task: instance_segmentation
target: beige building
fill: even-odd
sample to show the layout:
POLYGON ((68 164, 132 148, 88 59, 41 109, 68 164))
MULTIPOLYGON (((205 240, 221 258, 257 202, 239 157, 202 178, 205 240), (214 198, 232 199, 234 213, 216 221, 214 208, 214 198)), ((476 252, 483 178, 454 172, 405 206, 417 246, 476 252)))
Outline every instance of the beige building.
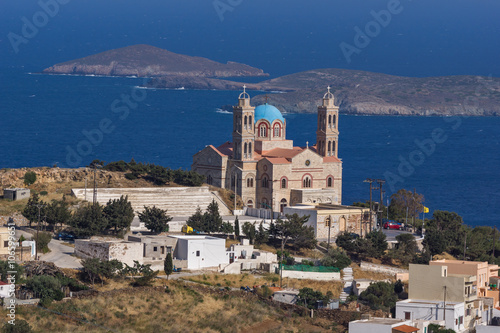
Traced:
POLYGON ((448 266, 440 265, 424 265, 410 264, 409 271, 409 299, 416 300, 463 303, 465 315, 463 321, 465 328, 474 326, 474 320, 480 313, 481 304, 478 301, 476 282, 476 275, 470 274, 453 274, 448 266))
POLYGON ((209 145, 194 155, 193 159, 192 170, 206 176, 206 182, 211 185, 234 190, 243 200, 248 208, 270 208, 282 212, 285 207, 303 202, 341 204, 342 163, 338 156, 338 108, 334 103, 334 95, 329 91, 323 96, 322 105, 318 107, 318 122, 316 134, 316 144, 303 147, 294 146, 293 141, 286 139, 287 124, 281 112, 275 107, 267 103, 256 107, 250 105, 250 97, 245 90, 239 95, 238 105, 233 107, 233 123, 232 142, 227 142, 217 147, 209 145))
MULTIPOLYGON (((306 225, 314 227, 315 237, 320 240, 331 239, 335 239, 339 233, 346 231, 351 233, 355 233, 364 236, 371 230, 370 225, 370 219, 369 208, 356 207, 352 206, 346 206, 331 204, 319 204, 301 204, 285 208, 283 212, 286 214, 297 214, 300 216, 310 216, 306 225)), ((372 225, 376 224, 374 215, 372 218, 372 225)))
POLYGON ((451 260, 443 259, 429 262, 429 265, 434 266, 446 266, 448 269, 448 273, 453 274, 459 274, 472 275, 476 276, 476 280, 473 284, 477 289, 478 297, 492 297, 495 301, 495 306, 499 306, 499 290, 492 290, 489 286, 490 278, 498 275, 499 267, 498 265, 488 264, 488 262, 465 261, 457 260, 451 260))

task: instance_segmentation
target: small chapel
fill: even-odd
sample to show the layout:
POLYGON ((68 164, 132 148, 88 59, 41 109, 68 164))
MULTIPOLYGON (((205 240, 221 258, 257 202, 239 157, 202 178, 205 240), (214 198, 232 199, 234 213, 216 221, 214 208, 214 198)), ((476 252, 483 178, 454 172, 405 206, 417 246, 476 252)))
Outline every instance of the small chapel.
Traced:
POLYGON ((217 146, 209 145, 193 156, 192 170, 204 175, 208 184, 232 190, 239 195, 248 208, 262 208, 271 209, 276 212, 283 212, 285 207, 302 203, 320 204, 325 203, 340 205, 342 197, 342 161, 338 158, 339 122, 339 110, 329 86, 323 97, 317 113, 316 145, 294 146, 293 141, 286 138, 287 130, 287 123, 281 112, 275 107, 267 103, 255 107, 251 105, 251 99, 244 86, 243 91, 239 96, 237 105, 233 107, 233 121, 232 142, 227 142, 217 146))

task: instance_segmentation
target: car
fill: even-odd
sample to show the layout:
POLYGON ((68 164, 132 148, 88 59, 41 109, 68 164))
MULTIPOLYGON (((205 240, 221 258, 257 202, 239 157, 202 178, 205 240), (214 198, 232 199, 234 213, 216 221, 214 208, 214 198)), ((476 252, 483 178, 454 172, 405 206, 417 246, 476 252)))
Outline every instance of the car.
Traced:
POLYGON ((76 238, 75 237, 73 234, 65 232, 60 232, 57 236, 58 239, 61 240, 68 240, 72 241, 76 238))
POLYGON ((384 223, 383 228, 386 229, 390 229, 401 230, 403 229, 402 224, 399 223, 394 221, 388 221, 384 223))

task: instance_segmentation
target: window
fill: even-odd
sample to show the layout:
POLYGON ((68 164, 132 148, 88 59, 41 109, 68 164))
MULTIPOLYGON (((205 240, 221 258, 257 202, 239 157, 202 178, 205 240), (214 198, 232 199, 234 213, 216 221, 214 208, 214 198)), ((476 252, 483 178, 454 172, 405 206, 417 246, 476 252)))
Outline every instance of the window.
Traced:
POLYGON ((213 179, 211 175, 208 175, 207 178, 207 184, 212 185, 213 181, 213 179))
POLYGON ((259 126, 259 136, 262 137, 267 137, 267 125, 263 123, 259 126))
POLYGON ((333 179, 332 177, 328 177, 327 180, 327 187, 333 187, 333 179))
POLYGON ((331 149, 332 151, 331 146, 332 142, 330 140, 328 143, 328 156, 331 156, 331 149))
POLYGON ((251 125, 252 127, 252 116, 249 116, 248 119, 248 123, 250 131, 252 129, 251 125))
POLYGON ((286 178, 282 178, 281 183, 281 188, 283 189, 287 188, 287 180, 286 178))
POLYGON ((247 151, 248 147, 247 143, 244 143, 244 158, 247 158, 247 151))
POLYGON ((244 119, 244 128, 247 129, 247 116, 245 116, 244 119))
POLYGON ((262 179, 262 187, 264 188, 268 188, 268 180, 267 176, 264 176, 262 179))
POLYGON ((458 322, 459 320, 458 324, 461 325, 463 324, 463 316, 460 316, 458 322))
POLYGON ((310 188, 311 186, 311 180, 310 176, 305 176, 303 179, 303 187, 306 188, 310 188))
POLYGON ((252 186, 253 188, 253 178, 249 177, 251 178, 247 178, 247 187, 251 188, 252 186))
POLYGON ((277 123, 274 125, 273 132, 273 136, 276 137, 280 137, 281 135, 281 127, 279 123, 277 123))
POLYGON ((251 158, 252 156, 252 145, 251 141, 248 145, 248 158, 251 158))
POLYGON ((405 320, 411 320, 411 312, 406 312, 405 310, 404 314, 405 316, 405 320))
POLYGON ((200 255, 200 251, 196 251, 196 256, 199 257, 200 255))
POLYGON ((165 254, 165 247, 163 246, 161 246, 161 254, 165 254))
POLYGON ((153 247, 153 251, 156 252, 157 252, 157 247, 153 247))
POLYGON ((6 247, 7 249, 8 245, 8 241, 4 241, 4 247, 6 247))
POLYGON ((284 208, 287 207, 287 201, 284 197, 280 202, 280 212, 283 213, 284 208))
POLYGON ((328 120, 329 126, 331 129, 332 125, 332 115, 329 115, 328 120))
POLYGON ((249 208, 253 208, 253 201, 252 200, 248 200, 247 203, 247 207, 249 208))

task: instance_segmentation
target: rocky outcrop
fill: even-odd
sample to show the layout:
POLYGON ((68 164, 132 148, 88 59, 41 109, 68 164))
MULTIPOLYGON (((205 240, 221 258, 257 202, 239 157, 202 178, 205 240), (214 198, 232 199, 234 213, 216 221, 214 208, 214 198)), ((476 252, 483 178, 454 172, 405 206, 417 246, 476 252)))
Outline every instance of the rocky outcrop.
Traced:
POLYGON ((225 64, 200 57, 195 57, 178 54, 162 49, 148 45, 135 45, 108 51, 82 58, 62 63, 56 64, 43 70, 43 73, 56 74, 94 75, 113 76, 130 76, 145 77, 168 76, 193 77, 213 77, 268 76, 263 70, 235 62, 228 62, 225 64))

